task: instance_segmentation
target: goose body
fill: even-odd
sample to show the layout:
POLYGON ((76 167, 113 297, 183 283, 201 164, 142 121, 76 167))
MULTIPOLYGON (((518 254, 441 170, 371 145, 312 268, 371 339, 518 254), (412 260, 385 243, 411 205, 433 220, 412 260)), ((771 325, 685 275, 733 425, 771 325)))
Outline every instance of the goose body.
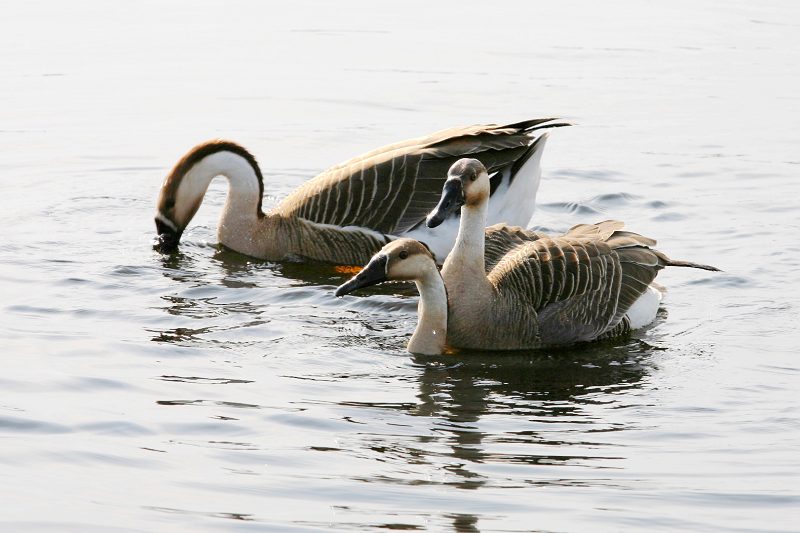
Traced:
MULTIPOLYGON (((460 230, 452 252, 446 259, 439 278, 399 278, 416 280, 420 292, 442 293, 436 286, 446 288, 446 301, 437 303, 447 309, 446 343, 453 347, 490 350, 530 349, 588 341, 614 336, 646 325, 654 319, 660 300, 660 292, 651 284, 660 270, 667 266, 683 266, 717 271, 714 267, 673 260, 653 248, 654 240, 623 230, 623 223, 615 221, 577 225, 564 234, 555 237, 501 224, 484 229, 489 175, 478 160, 460 160, 451 168, 441 201, 427 221, 433 225, 446 216, 446 211, 461 207, 460 230)), ((405 240, 388 244, 376 257, 386 256, 386 279, 391 279, 404 250, 407 259, 416 248, 405 240)), ((442 348, 426 341, 432 326, 421 319, 415 333, 416 345, 426 353, 441 353, 442 348)), ((374 257, 367 268, 337 290, 337 295, 345 294, 362 286, 375 262, 374 257)), ((417 252, 414 256, 414 263, 431 263, 433 257, 417 252)), ((428 308, 437 307, 429 302, 435 297, 428 296, 428 308)))
POLYGON ((508 125, 478 125, 444 130, 431 135, 382 147, 330 168, 301 186, 268 213, 262 211, 263 177, 255 158, 246 149, 231 141, 210 141, 194 147, 174 166, 161 187, 155 219, 161 251, 170 251, 177 247, 181 235, 200 205, 208 185, 218 175, 229 180, 229 190, 218 228, 218 237, 221 244, 240 253, 268 260, 280 260, 296 257, 342 264, 363 264, 386 243, 400 236, 407 236, 426 242, 440 262, 450 251, 458 230, 457 217, 449 217, 435 232, 424 225, 425 215, 437 204, 448 167, 465 154, 481 160, 491 174, 489 216, 491 220, 508 220, 526 226, 532 214, 540 177, 540 160, 546 138, 543 129, 566 125, 551 119, 536 119, 508 125))

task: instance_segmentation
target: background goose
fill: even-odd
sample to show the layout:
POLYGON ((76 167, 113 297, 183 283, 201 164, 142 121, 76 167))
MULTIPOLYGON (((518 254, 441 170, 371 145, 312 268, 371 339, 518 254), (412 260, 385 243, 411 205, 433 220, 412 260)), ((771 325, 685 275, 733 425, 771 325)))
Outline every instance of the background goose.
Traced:
POLYGON ((439 276, 430 253, 419 243, 405 239, 387 244, 359 274, 336 290, 337 296, 389 279, 414 280, 420 292, 419 323, 409 346, 411 353, 440 354, 446 343, 455 347, 496 350, 527 349, 599 339, 620 334, 646 325, 654 320, 661 294, 651 284, 659 271, 668 265, 718 270, 710 266, 672 260, 651 247, 655 240, 622 230, 623 223, 615 221, 576 225, 562 236, 554 237, 500 224, 483 231, 489 185, 487 172, 479 161, 470 159, 457 162, 450 171, 441 202, 428 221, 434 225, 445 216, 442 210, 462 209, 459 237, 439 276))
POLYGON ((231 141, 210 141, 194 147, 176 164, 162 184, 155 219, 161 251, 170 251, 176 248, 182 233, 196 212, 212 179, 221 175, 229 180, 229 191, 218 229, 218 240, 227 247, 243 254, 270 260, 279 260, 292 256, 343 264, 362 264, 388 241, 402 235, 424 240, 441 261, 449 252, 458 230, 458 223, 453 216, 434 232, 423 224, 426 214, 437 204, 448 166, 467 154, 482 161, 489 173, 489 219, 526 225, 531 217, 540 176, 539 164, 546 137, 540 130, 567 124, 550 119, 535 119, 508 125, 477 125, 444 130, 431 135, 382 147, 329 169, 304 184, 268 213, 262 212, 263 178, 256 160, 246 149, 231 141))

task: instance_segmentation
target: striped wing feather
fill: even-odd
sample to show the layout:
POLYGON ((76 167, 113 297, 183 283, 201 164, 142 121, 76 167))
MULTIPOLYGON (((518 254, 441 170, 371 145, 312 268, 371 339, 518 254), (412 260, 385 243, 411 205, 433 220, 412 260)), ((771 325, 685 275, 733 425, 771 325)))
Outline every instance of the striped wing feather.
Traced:
POLYGON ((510 226, 503 223, 500 223, 486 228, 485 237, 485 267, 487 274, 491 271, 501 259, 512 250, 525 243, 534 241, 547 236, 541 233, 515 226, 510 226))
POLYGON ((518 245, 497 262, 487 277, 508 305, 528 305, 538 313, 540 339, 545 344, 594 339, 618 325, 637 298, 645 292, 659 270, 665 266, 657 251, 647 248, 656 242, 631 232, 621 231, 622 222, 608 221, 595 224, 575 226, 565 234, 555 238, 543 236, 518 245))
POLYGON ((413 139, 380 148, 330 168, 304 184, 277 206, 273 212, 288 216, 296 216, 318 223, 342 226, 361 226, 387 234, 400 234, 418 225, 437 204, 450 166, 459 158, 467 156, 481 160, 491 174, 499 175, 504 170, 511 168, 531 150, 533 130, 564 125, 548 119, 537 119, 508 126, 480 125, 444 130, 423 138, 413 139))

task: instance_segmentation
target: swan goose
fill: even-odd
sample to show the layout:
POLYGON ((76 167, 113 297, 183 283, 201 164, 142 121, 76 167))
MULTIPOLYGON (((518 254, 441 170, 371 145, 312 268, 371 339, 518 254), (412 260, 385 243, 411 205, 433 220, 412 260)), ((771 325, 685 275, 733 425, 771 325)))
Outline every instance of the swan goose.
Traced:
POLYGON ((540 177, 539 163, 546 139, 543 129, 567 125, 554 119, 535 119, 507 125, 477 125, 453 128, 382 147, 330 168, 302 185, 269 212, 262 211, 263 181, 262 173, 253 155, 240 145, 229 141, 210 141, 196 146, 181 158, 163 182, 158 200, 155 221, 158 234, 157 248, 164 252, 176 250, 182 234, 199 207, 210 183, 218 175, 229 180, 229 189, 218 227, 218 241, 231 250, 261 259, 280 260, 298 257, 340 264, 362 265, 386 243, 402 235, 427 242, 441 262, 451 249, 458 230, 457 217, 452 217, 434 232, 424 225, 425 215, 437 204, 448 167, 465 154, 481 160, 491 174, 489 218, 526 225, 531 218, 540 177))
POLYGON ((655 317, 661 293, 651 285, 658 272, 666 266, 681 266, 716 271, 715 267, 670 259, 653 247, 655 240, 622 230, 623 223, 615 221, 576 225, 564 234, 556 237, 500 224, 485 229, 487 199, 490 188, 486 168, 476 159, 461 159, 450 168, 440 202, 428 219, 428 224, 434 226, 446 218, 449 212, 461 207, 460 229, 455 245, 439 274, 431 253, 420 243, 407 239, 391 242, 375 255, 363 270, 336 290, 337 297, 386 280, 414 280, 420 293, 419 322, 408 348, 411 353, 441 354, 447 345, 460 348, 492 350, 530 349, 600 339, 622 334, 650 323, 655 317))

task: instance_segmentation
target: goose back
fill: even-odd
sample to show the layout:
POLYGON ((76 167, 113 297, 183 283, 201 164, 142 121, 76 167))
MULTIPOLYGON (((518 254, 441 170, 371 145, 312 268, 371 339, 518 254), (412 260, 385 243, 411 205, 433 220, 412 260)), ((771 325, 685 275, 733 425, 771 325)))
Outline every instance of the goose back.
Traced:
POLYGON ((485 251, 484 255, 485 265, 485 270, 488 274, 505 255, 515 248, 525 243, 535 241, 548 235, 517 226, 513 226, 503 223, 499 223, 494 225, 487 227, 485 233, 485 251))
POLYGON ((575 226, 562 236, 537 240, 520 246, 502 260, 489 275, 490 282, 494 285, 505 306, 515 306, 521 296, 537 313, 537 331, 528 333, 535 338, 528 341, 547 345, 595 339, 618 327, 634 302, 645 292, 660 270, 666 265, 649 246, 655 245, 655 240, 622 230, 623 224, 617 221, 606 221, 596 224, 583 224, 575 226))
POLYGON ((159 250, 170 253, 177 247, 182 234, 203 200, 207 187, 216 176, 225 176, 229 183, 229 190, 218 228, 219 243, 240 253, 268 260, 282 260, 297 257, 340 264, 359 264, 369 259, 383 244, 400 236, 413 236, 427 243, 440 262, 452 248, 458 221, 454 218, 436 232, 429 232, 422 224, 428 211, 436 205, 449 166, 464 154, 477 156, 493 171, 497 194, 493 205, 502 216, 525 223, 531 216, 539 173, 538 161, 544 146, 545 133, 537 130, 568 125, 551 119, 535 119, 508 125, 478 125, 444 130, 428 136, 404 141, 377 149, 333 167, 302 185, 268 213, 262 212, 263 176, 255 159, 246 149, 230 141, 210 141, 194 147, 178 162, 162 185, 155 218, 159 250), (517 188, 509 188, 513 180, 517 188))
POLYGON ((474 303, 468 313, 468 320, 463 320, 465 311, 456 303, 452 303, 452 312, 463 314, 449 321, 450 333, 455 345, 471 348, 520 349, 593 340, 612 333, 619 334, 627 330, 626 313, 637 299, 644 293, 659 271, 669 264, 669 258, 648 247, 656 243, 652 239, 622 230, 623 224, 615 221, 607 221, 597 224, 584 224, 573 227, 562 236, 552 237, 512 227, 498 225, 488 228, 486 254, 487 279, 494 293, 491 299, 474 303))

